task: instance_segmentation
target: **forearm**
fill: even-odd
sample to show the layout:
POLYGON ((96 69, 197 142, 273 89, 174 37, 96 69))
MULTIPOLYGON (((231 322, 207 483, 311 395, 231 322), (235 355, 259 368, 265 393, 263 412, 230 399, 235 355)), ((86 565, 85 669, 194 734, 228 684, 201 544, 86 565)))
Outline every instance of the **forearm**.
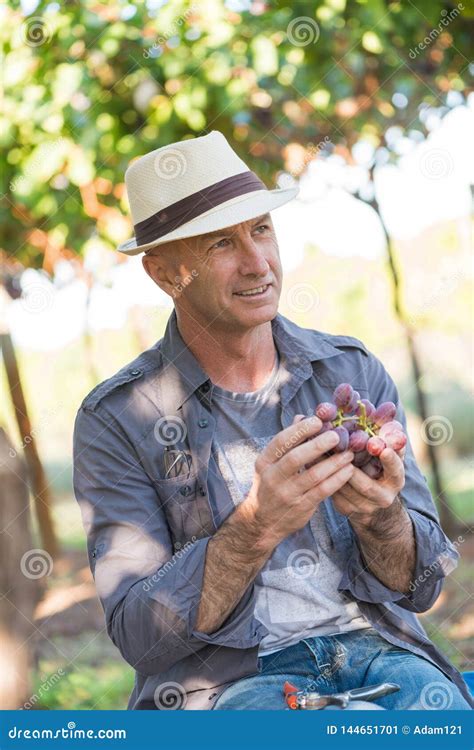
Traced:
POLYGON ((222 525, 209 542, 207 549, 201 597, 195 629, 200 632, 209 634, 218 629, 239 602, 248 586, 254 579, 272 553, 275 543, 265 539, 245 500, 222 525))
POLYGON ((358 538, 362 553, 366 564, 370 570, 384 585, 393 590, 407 594, 415 573, 416 546, 412 523, 408 514, 397 496, 390 507, 378 510, 369 519, 359 519, 351 518, 351 524, 358 538))

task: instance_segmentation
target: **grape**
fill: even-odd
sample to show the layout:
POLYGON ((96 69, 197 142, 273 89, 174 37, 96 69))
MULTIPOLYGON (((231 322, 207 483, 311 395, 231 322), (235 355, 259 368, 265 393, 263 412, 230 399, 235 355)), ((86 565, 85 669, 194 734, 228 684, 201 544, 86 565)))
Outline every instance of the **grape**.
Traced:
MULTIPOLYGON (((375 406, 367 399, 361 399, 361 403, 364 404, 366 411, 366 416, 369 417, 375 412, 375 406)), ((360 405, 358 404, 355 410, 355 414, 358 416, 362 416, 362 410, 360 405)))
POLYGON ((352 451, 357 452, 364 451, 366 447, 369 437, 367 433, 363 430, 359 429, 350 434, 349 442, 349 446, 352 451))
POLYGON ((393 420, 396 414, 397 409, 393 402, 384 402, 376 408, 375 413, 371 416, 371 420, 379 427, 393 420))
POLYGON ((370 437, 367 443, 366 450, 373 456, 379 456, 386 447, 385 441, 380 438, 376 436, 377 437, 370 437))
POLYGON ((346 407, 350 404, 354 391, 351 385, 347 383, 343 383, 338 386, 334 391, 333 396, 333 400, 338 408, 344 409, 346 407))
POLYGON ((360 400, 360 395, 357 391, 353 391, 352 396, 348 404, 342 407, 343 413, 348 414, 354 413, 358 405, 358 400, 360 400))
POLYGON ((392 420, 382 425, 378 433, 379 437, 383 437, 394 431, 402 431, 403 433, 404 429, 401 423, 396 420, 392 420))
POLYGON ((387 446, 394 450, 399 451, 407 444, 407 437, 403 425, 395 419, 397 411, 396 405, 392 402, 387 401, 376 407, 369 399, 361 399, 359 393, 348 383, 340 383, 333 392, 333 403, 328 401, 317 404, 314 412, 323 424, 318 434, 335 431, 339 441, 337 446, 327 451, 326 455, 343 452, 348 449, 354 452, 353 464, 364 471, 370 478, 378 479, 383 472, 383 467, 378 457, 387 446), (366 423, 363 416, 367 419, 366 423))
POLYGON ((334 420, 337 416, 337 409, 336 405, 330 402, 323 402, 316 407, 315 413, 323 422, 328 421, 334 420))
POLYGON ((361 470, 371 478, 374 479, 378 479, 381 475, 383 473, 383 469, 378 459, 372 459, 367 463, 367 464, 361 467, 361 470), (375 464, 375 460, 378 462, 375 464))
POLYGON ((355 452, 353 462, 354 466, 361 467, 368 463, 371 459, 371 457, 367 450, 363 450, 361 451, 355 452))
POLYGON ((406 445, 407 441, 407 437, 402 431, 393 431, 383 437, 385 441, 387 446, 395 451, 399 451, 406 445))
POLYGON ((358 419, 353 419, 351 420, 344 421, 344 425, 343 425, 348 432, 351 433, 358 429, 359 429, 358 419))
POLYGON ((342 452, 348 449, 349 441, 349 432, 343 427, 342 426, 334 428, 334 432, 339 436, 339 444, 336 445, 333 450, 336 452, 342 452))
POLYGON ((318 435, 323 434, 323 433, 334 429, 331 421, 323 421, 322 427, 318 433, 318 435))

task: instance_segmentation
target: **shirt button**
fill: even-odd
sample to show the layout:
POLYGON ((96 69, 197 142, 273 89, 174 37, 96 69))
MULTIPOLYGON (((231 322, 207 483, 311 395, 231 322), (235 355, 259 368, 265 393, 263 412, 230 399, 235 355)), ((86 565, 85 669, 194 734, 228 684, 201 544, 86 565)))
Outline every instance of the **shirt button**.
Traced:
POLYGON ((198 424, 200 428, 204 428, 208 426, 208 420, 206 419, 200 419, 198 422, 198 424))
POLYGON ((204 486, 200 486, 199 491, 201 496, 205 496, 207 493, 207 491, 205 487, 204 486))
POLYGON ((208 392, 210 388, 210 386, 209 382, 205 382, 201 387, 201 390, 204 392, 208 392))
POLYGON ((137 369, 134 369, 129 373, 133 376, 137 376, 141 374, 141 370, 137 369))
POLYGON ((180 493, 184 496, 188 496, 192 493, 192 489, 191 486, 187 485, 185 485, 180 489, 180 493))

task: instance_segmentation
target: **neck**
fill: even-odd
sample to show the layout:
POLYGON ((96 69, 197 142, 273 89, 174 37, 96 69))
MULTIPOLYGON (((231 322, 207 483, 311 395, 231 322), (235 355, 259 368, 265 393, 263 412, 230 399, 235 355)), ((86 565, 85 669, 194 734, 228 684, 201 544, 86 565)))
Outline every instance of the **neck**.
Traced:
POLYGON ((270 321, 250 329, 232 330, 205 327, 182 311, 177 312, 178 329, 183 340, 213 383, 225 389, 237 392, 251 392, 263 386, 268 379, 274 366, 276 350, 270 321))

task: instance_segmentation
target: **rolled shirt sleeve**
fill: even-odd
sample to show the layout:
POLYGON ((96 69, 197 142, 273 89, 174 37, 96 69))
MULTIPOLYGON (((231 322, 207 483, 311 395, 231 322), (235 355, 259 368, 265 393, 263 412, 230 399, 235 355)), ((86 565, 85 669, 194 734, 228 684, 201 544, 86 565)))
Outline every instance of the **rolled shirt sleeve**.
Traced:
MULTIPOLYGON (((416 558, 414 576, 407 594, 390 589, 371 573, 364 561, 356 535, 353 532, 353 543, 347 566, 338 588, 342 591, 347 591, 355 598, 365 602, 374 603, 393 602, 405 609, 415 612, 423 612, 430 608, 439 596, 443 580, 457 565, 459 557, 455 547, 446 536, 439 525, 439 518, 425 478, 417 465, 410 440, 408 437, 404 462, 405 466, 405 485, 399 494, 412 522, 416 547, 416 558)), ((370 355, 369 371, 367 377, 369 383, 371 400, 377 405, 385 401, 393 401, 397 407, 397 417, 407 433, 406 415, 395 384, 380 361, 374 355, 370 355)))
POLYGON ((100 405, 92 409, 82 406, 76 418, 74 433, 74 488, 86 533, 89 561, 99 599, 104 611, 108 634, 127 662, 142 674, 155 674, 166 670, 179 660, 211 643, 236 648, 247 648, 257 644, 266 630, 253 616, 254 593, 251 585, 220 629, 209 635, 194 630, 201 594, 207 546, 210 537, 194 540, 173 554, 169 530, 156 488, 141 465, 139 453, 112 415, 100 405))

